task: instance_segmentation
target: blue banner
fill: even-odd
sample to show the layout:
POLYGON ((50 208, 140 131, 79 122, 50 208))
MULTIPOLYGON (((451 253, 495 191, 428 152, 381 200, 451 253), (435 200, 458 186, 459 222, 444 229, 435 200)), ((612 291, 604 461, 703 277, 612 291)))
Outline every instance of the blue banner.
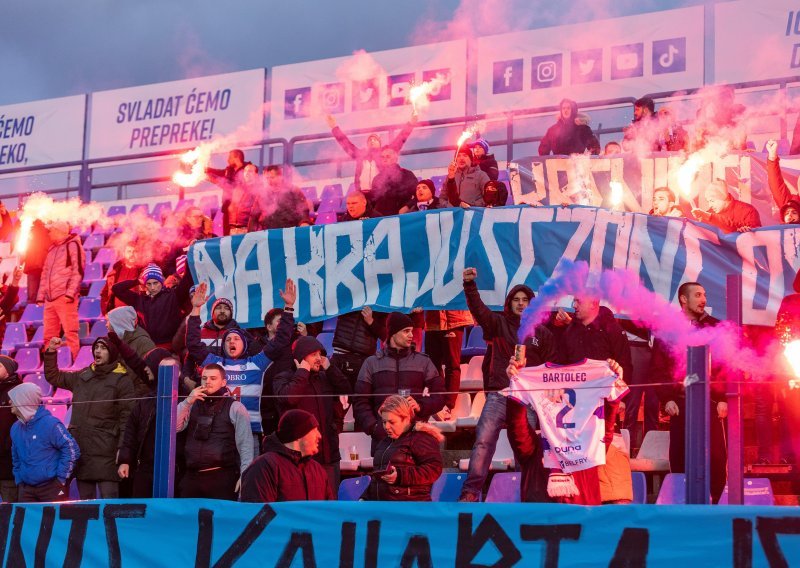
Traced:
POLYGON ((708 291, 708 310, 716 317, 725 319, 725 274, 743 274, 744 323, 773 326, 780 300, 792 290, 791 285, 800 263, 800 226, 777 226, 746 233, 724 235, 712 227, 678 218, 665 218, 592 207, 517 207, 449 209, 329 225, 266 231, 197 242, 190 248, 189 263, 196 282, 209 282, 211 295, 203 319, 215 298, 226 297, 234 302, 234 317, 243 327, 260 327, 267 310, 282 305, 279 293, 288 277, 298 283, 297 319, 306 322, 326 319, 369 305, 381 311, 408 310, 417 306, 429 309, 467 309, 461 283, 464 267, 476 267, 482 299, 494 309, 502 309, 507 290, 523 282, 535 290, 548 279, 561 258, 588 261, 591 272, 625 268, 639 274, 646 287, 677 303, 676 290, 683 281, 699 281, 708 291))
POLYGON ((400 567, 623 566, 800 566, 800 516, 794 508, 713 506, 660 506, 648 505, 585 507, 553 504, 501 504, 306 502, 266 504, 244 504, 213 500, 153 500, 133 501, 96 501, 56 505, 0 505, 0 534, 6 566, 185 566, 366 567, 400 567))

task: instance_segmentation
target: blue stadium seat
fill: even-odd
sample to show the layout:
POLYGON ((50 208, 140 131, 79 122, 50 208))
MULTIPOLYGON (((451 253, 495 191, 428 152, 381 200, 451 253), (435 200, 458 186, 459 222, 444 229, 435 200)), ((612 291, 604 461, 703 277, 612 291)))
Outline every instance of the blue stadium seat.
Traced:
POLYGON ((364 493, 369 485, 370 481, 370 477, 365 475, 366 476, 355 477, 343 479, 340 483, 338 490, 338 501, 358 501, 364 493))
POLYGON ((487 348, 486 342, 484 341, 482 328, 479 326, 474 326, 469 333, 469 335, 466 340, 466 344, 462 349, 462 359, 466 359, 480 355, 485 355, 487 348))
POLYGON ((459 498, 464 481, 466 480, 467 474, 458 472, 446 472, 441 474, 437 481, 432 485, 431 494, 432 501, 445 502, 457 502, 459 498))
MULTIPOLYGON (((751 506, 771 506, 775 505, 774 493, 769 478, 746 478, 744 481, 744 505, 751 506)), ((728 486, 727 483, 719 500, 719 505, 727 505, 729 500, 728 486)))
POLYGON ((332 356, 333 352, 332 341, 333 343, 333 333, 323 331, 317 335, 317 339, 325 348, 329 357, 332 356))
POLYGON ((101 311, 100 302, 100 298, 91 298, 86 297, 81 298, 78 310, 78 318, 82 321, 95 321, 103 317, 101 311))
POLYGON ((334 318, 330 318, 323 321, 323 325, 322 330, 324 332, 331 332, 335 331, 337 319, 335 316, 334 318))
POLYGON ((39 372, 24 375, 22 379, 24 383, 29 383, 36 384, 40 389, 42 393, 42 396, 49 396, 53 390, 52 386, 47 382, 43 373, 39 372))
POLYGON ((27 342, 27 334, 25 324, 21 322, 7 324, 0 351, 4 355, 10 355, 16 350, 17 346, 27 342))
POLYGON ((521 473, 517 472, 509 472, 505 473, 496 473, 492 479, 486 497, 486 502, 512 503, 521 501, 520 495, 521 473))
POLYGON ((18 374, 21 375, 40 372, 42 369, 42 364, 40 356, 40 350, 36 348, 19 348, 14 358, 18 364, 18 374))
POLYGON ((34 303, 29 303, 25 308, 19 322, 29 326, 42 325, 43 321, 43 306, 39 306, 34 303))
POLYGON ((667 504, 686 504, 686 478, 684 473, 670 473, 665 476, 656 500, 656 504, 660 505, 667 504))
POLYGON ((633 502, 635 504, 646 504, 647 500, 647 486, 645 474, 642 472, 632 472, 633 502))

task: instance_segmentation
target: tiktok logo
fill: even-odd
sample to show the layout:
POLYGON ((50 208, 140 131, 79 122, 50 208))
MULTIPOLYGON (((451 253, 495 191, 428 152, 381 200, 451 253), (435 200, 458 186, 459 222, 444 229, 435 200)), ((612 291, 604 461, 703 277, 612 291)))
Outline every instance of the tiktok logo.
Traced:
POLYGON ((683 72, 686 70, 686 37, 654 41, 652 52, 652 71, 654 75, 661 74, 683 72))

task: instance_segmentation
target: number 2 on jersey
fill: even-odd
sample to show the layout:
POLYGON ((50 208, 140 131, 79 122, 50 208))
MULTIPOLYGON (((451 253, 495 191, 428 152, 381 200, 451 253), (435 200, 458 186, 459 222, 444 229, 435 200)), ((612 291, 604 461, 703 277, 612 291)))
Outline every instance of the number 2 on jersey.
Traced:
POLYGON ((564 420, 565 416, 573 409, 576 403, 576 392, 572 389, 563 389, 568 398, 568 402, 556 417, 556 425, 558 428, 569 429, 575 427, 575 423, 571 422, 565 423, 564 420))

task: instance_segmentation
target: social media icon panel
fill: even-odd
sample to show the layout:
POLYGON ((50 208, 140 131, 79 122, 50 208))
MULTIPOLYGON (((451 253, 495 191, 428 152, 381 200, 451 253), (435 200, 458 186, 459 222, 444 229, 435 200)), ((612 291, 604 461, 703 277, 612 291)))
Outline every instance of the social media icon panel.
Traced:
POLYGON ((531 59, 532 67, 531 88, 535 89, 559 87, 562 85, 563 65, 563 55, 560 53, 534 57, 531 59))
POLYGON ((415 73, 406 73, 404 74, 392 75, 387 77, 388 106, 400 106, 408 103, 407 99, 410 87, 415 81, 415 73))
POLYGON ((435 101, 450 100, 451 96, 451 73, 450 69, 440 69, 436 70, 431 70, 423 71, 422 80, 426 82, 432 81, 434 86, 429 95, 429 101, 435 101))
POLYGON ((344 112, 345 94, 345 87, 343 83, 332 83, 322 85, 319 90, 319 101, 323 112, 330 114, 338 114, 344 112))
POLYGON ((523 59, 494 62, 493 67, 493 94, 497 94, 522 91, 523 89, 523 59))
POLYGON ((659 74, 683 72, 686 70, 686 37, 653 41, 652 58, 652 71, 654 75, 659 74))
POLYGON ((352 110, 356 111, 373 110, 379 108, 379 87, 377 78, 373 78, 362 81, 354 81, 352 84, 352 110))
POLYGON ((295 119, 308 117, 310 115, 311 87, 303 87, 305 88, 289 89, 285 91, 284 117, 287 119, 295 119))
POLYGON ((601 48, 587 50, 575 51, 571 53, 571 84, 582 84, 602 81, 602 59, 603 53, 601 48))
POLYGON ((644 43, 638 43, 611 47, 611 79, 613 80, 637 77, 643 77, 643 59, 644 43))

